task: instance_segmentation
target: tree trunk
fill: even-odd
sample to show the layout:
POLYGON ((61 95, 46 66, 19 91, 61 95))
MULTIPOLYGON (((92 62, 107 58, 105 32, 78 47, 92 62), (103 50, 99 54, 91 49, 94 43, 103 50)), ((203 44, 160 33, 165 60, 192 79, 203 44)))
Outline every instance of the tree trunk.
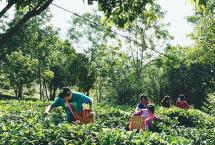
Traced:
POLYGON ((96 97, 96 103, 98 103, 99 96, 98 95, 98 88, 97 77, 97 73, 95 73, 95 80, 96 78, 95 85, 96 97))
POLYGON ((15 96, 18 100, 18 91, 17 86, 14 90, 15 94, 15 96))
POLYGON ((98 84, 96 80, 95 85, 96 97, 96 102, 98 103, 99 96, 98 95, 98 84))
POLYGON ((18 97, 20 100, 23 99, 23 86, 21 84, 18 88, 18 97))
POLYGON ((52 97, 51 99, 52 99, 53 101, 56 96, 57 87, 55 86, 54 85, 52 97))
POLYGON ((98 102, 100 103, 101 102, 102 94, 102 85, 101 76, 99 76, 99 84, 98 88, 99 96, 98 102))
POLYGON ((51 4, 53 0, 48 0, 46 3, 41 6, 37 6, 32 10, 26 13, 23 17, 14 27, 9 29, 8 31, 1 35, 0 40, 0 48, 4 47, 3 46, 9 38, 11 38, 23 25, 31 18, 35 16, 40 14, 42 12, 51 4))
POLYGON ((45 89, 45 95, 48 100, 49 100, 49 98, 47 86, 45 81, 43 81, 44 91, 45 89))
POLYGON ((14 2, 9 2, 2 10, 0 13, 0 18, 14 5, 14 2))
POLYGON ((43 90, 42 85, 42 80, 41 73, 40 64, 39 66, 39 82, 40 96, 40 100, 44 100, 43 90))
POLYGON ((39 90, 40 94, 40 100, 44 99, 43 98, 42 93, 42 87, 40 73, 39 76, 39 88, 40 92, 39 90))
POLYGON ((53 92, 52 94, 53 90, 53 86, 51 84, 49 88, 49 94, 50 92, 49 97, 49 99, 52 100, 52 96, 53 92))

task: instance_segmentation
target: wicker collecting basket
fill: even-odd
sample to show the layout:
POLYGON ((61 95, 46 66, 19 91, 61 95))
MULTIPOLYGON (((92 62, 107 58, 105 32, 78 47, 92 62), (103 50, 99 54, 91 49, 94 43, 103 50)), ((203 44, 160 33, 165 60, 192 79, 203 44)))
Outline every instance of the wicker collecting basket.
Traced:
POLYGON ((143 117, 136 116, 132 116, 134 117, 131 117, 129 124, 129 129, 130 131, 135 130, 145 130, 145 126, 144 119, 143 117))
POLYGON ((77 116, 81 123, 86 124, 90 123, 94 123, 94 113, 92 111, 88 110, 83 110, 83 111, 78 113, 77 116))

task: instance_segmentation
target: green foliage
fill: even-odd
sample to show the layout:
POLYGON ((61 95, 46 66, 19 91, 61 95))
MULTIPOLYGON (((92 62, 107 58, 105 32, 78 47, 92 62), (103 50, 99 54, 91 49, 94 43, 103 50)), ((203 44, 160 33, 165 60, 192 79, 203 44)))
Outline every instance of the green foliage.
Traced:
POLYGON ((134 21, 137 16, 141 15, 141 13, 146 9, 144 8, 148 5, 152 5, 154 4, 152 0, 137 0, 133 1, 127 0, 88 0, 88 2, 92 3, 92 1, 98 1, 98 6, 99 10, 104 12, 105 16, 105 20, 111 21, 113 22, 120 27, 124 27, 126 23, 128 23, 134 21))
POLYGON ((212 115, 215 116, 215 95, 213 94, 209 94, 207 99, 203 107, 202 107, 205 112, 207 112, 207 113, 212 115))
MULTIPOLYGON (((28 22, 11 38, 9 42, 5 43, 4 47, 3 47, 0 60, 3 65, 8 66, 10 65, 6 56, 11 54, 17 51, 22 53, 24 56, 26 55, 32 59, 34 59, 38 61, 38 65, 34 67, 34 75, 31 79, 35 82, 37 82, 41 84, 42 81, 49 82, 50 80, 53 76, 54 75, 52 71, 50 71, 50 57, 52 54, 54 50, 53 44, 57 41, 58 37, 56 32, 52 27, 48 26, 47 25, 47 21, 51 20, 50 19, 50 13, 44 13, 39 16, 34 18, 28 22), (43 24, 45 27, 41 28, 43 24)), ((19 18, 21 15, 20 11, 17 11, 14 20, 7 25, 12 26, 13 26, 19 18)))
MULTIPOLYGON (((206 128, 205 129, 212 127, 210 126, 213 126, 213 122, 215 121, 213 117, 201 111, 193 109, 186 110, 182 109, 178 109, 178 108, 173 107, 169 109, 161 108, 158 110, 158 114, 162 116, 164 116, 168 117, 164 119, 172 120, 171 119, 176 121, 177 122, 179 123, 175 124, 174 124, 175 122, 171 122, 173 123, 172 125, 176 125, 188 127, 202 128, 206 128)), ((171 123, 170 121, 169 123, 171 123)))
MULTIPOLYGON (((152 101, 159 102, 162 97, 167 94, 171 96, 174 102, 179 94, 183 93, 187 96, 189 103, 194 104, 195 107, 201 107, 206 99, 208 93, 214 92, 214 38, 214 0, 209 1, 199 0, 191 0, 198 6, 207 5, 204 11, 196 11, 195 16, 189 19, 195 24, 195 29, 191 37, 195 40, 196 44, 193 48, 169 47, 165 50, 165 57, 159 57, 156 61, 148 62, 155 57, 153 52, 148 49, 156 49, 160 43, 166 45, 168 40, 171 38, 165 28, 167 26, 162 22, 165 14, 157 3, 151 0, 116 0, 99 0, 98 8, 104 12, 105 16, 104 21, 107 25, 101 22, 101 16, 95 12, 85 14, 81 17, 87 18, 105 27, 111 29, 114 22, 117 26, 126 28, 125 31, 114 28, 121 33, 133 38, 141 44, 124 41, 115 34, 101 27, 86 21, 79 17, 72 17, 69 33, 69 40, 63 40, 59 37, 58 30, 47 24, 50 20, 51 16, 48 11, 44 11, 41 15, 30 20, 8 41, 4 41, 4 47, 1 47, 0 60, 1 73, 0 80, 2 81, 1 86, 9 89, 7 75, 12 78, 13 72, 3 70, 3 66, 12 67, 7 58, 15 52, 19 52, 31 60, 39 61, 33 70, 34 75, 26 80, 24 87, 31 82, 36 82, 34 87, 40 86, 40 95, 49 97, 56 96, 57 89, 65 85, 70 86, 77 86, 80 91, 84 92, 95 91, 95 97, 98 102, 107 101, 133 104, 140 93, 146 93, 152 101), (74 49, 83 50, 82 53, 77 53, 74 49), (86 49, 83 47, 87 45, 86 49)), ((8 3, 15 2, 17 10, 13 21, 6 25, 2 19, 0 28, 2 32, 6 32, 6 27, 11 28, 15 26, 23 17, 26 13, 38 6, 38 8, 45 4, 49 0, 43 1, 38 0, 28 1, 14 1, 10 0, 8 3)), ((20 75, 18 79, 22 79, 32 74, 25 76, 20 75)), ((17 89, 22 93, 22 86, 17 89)), ((10 82, 17 82, 11 79, 10 82)))
POLYGON ((203 144, 212 145, 215 137, 213 129, 214 125, 214 118, 198 110, 191 109, 187 111, 174 108, 167 109, 161 108, 156 112, 163 120, 163 124, 158 124, 162 131, 159 133, 155 133, 147 131, 138 133, 131 131, 126 131, 122 129, 127 124, 133 110, 130 106, 121 106, 99 105, 95 107, 95 110, 97 115, 95 124, 89 125, 70 125, 65 122, 65 117, 66 117, 60 108, 51 113, 47 118, 43 118, 42 114, 45 107, 46 103, 39 101, 34 102, 30 101, 17 101, 12 100, 8 101, 0 101, 0 140, 0 144, 11 144, 15 145, 26 144, 55 144, 53 145, 62 144, 101 144, 105 145, 112 144, 126 144, 130 145, 137 144, 135 145, 144 144, 179 144, 183 145, 192 144, 203 144), (179 117, 190 118, 189 123, 193 123, 193 127, 187 127, 179 126, 179 117))
POLYGON ((210 3, 210 0, 190 0, 191 2, 194 6, 196 11, 204 11, 208 4, 209 1, 210 3))
MULTIPOLYGON (((93 72, 89 68, 89 64, 88 60, 85 55, 80 54, 75 52, 75 50, 67 40, 62 40, 59 36, 58 30, 55 30, 52 25, 47 24, 51 17, 50 13, 48 11, 45 13, 43 13, 39 16, 34 18, 25 24, 4 46, 2 53, 0 55, 0 59, 2 66, 6 66, 10 67, 7 56, 17 51, 27 56, 32 59, 37 60, 38 64, 34 68, 34 74, 31 78, 32 82, 37 82, 33 85, 39 85, 40 91, 40 96, 41 100, 45 100, 44 96, 50 98, 56 95, 57 88, 61 87, 65 85, 71 86, 75 85, 79 87, 81 91, 85 92, 89 92, 90 87, 91 88, 94 81, 93 72), (84 81, 88 79, 88 82, 84 81)), ((13 26, 22 14, 20 11, 16 11, 15 18, 8 26, 13 26)), ((4 71, 3 75, 7 75, 7 73, 14 73, 10 70, 4 71)), ((16 80, 11 79, 12 82, 16 80)), ((22 91, 19 92, 22 94, 22 91)), ((16 77, 22 77, 21 76, 16 77)))
MULTIPOLYGON (((147 8, 151 6, 155 6, 156 5, 156 1, 152 0, 88 0, 88 4, 93 4, 93 1, 97 1, 98 3, 98 8, 99 10, 104 12, 105 16, 106 17, 102 18, 110 24, 114 23, 115 24, 119 27, 124 27, 135 20, 138 16, 142 15, 144 11, 147 11, 147 8)), ((201 10, 201 11, 205 10, 205 8, 207 4, 208 1, 206 0, 190 0, 196 9, 197 10, 201 10)), ((148 22, 149 21, 153 20, 154 16, 155 15, 144 15, 144 16, 148 22)))
POLYGON ((19 10, 23 9, 24 10, 29 10, 27 11, 34 9, 34 8, 37 9, 41 6, 45 4, 47 0, 43 1, 45 0, 6 0, 8 4, 13 3, 11 4, 15 4, 17 9, 19 10))
POLYGON ((6 12, 14 5, 15 5, 17 10, 18 10, 21 15, 21 19, 19 16, 18 20, 17 18, 18 22, 11 26, 1 34, 0 43, 0 48, 2 48, 7 41, 22 27, 25 23, 33 17, 34 17, 40 14, 47 9, 50 4, 51 4, 53 0, 27 0, 23 1, 19 0, 10 0, 0 13, 0 18, 5 15, 6 12))
MULTIPOLYGON (((165 29, 165 24, 162 23, 162 18, 165 16, 158 4, 154 4, 147 7, 147 8, 138 19, 126 27, 129 27, 123 32, 129 33, 129 37, 135 38, 142 46, 133 42, 129 42, 126 40, 122 40, 115 34, 107 30, 102 27, 91 24, 83 19, 76 17, 72 17, 70 28, 68 33, 71 43, 79 47, 85 48, 87 46, 82 42, 88 40, 87 48, 84 52, 90 61, 90 69, 95 72, 95 82, 94 87, 96 91, 97 101, 100 102, 103 95, 109 98, 108 100, 113 102, 128 103, 132 103, 136 100, 138 95, 143 92, 147 92, 147 88, 151 88, 152 84, 150 79, 145 79, 146 76, 152 72, 148 71, 146 75, 143 71, 145 69, 144 65, 152 56, 152 52, 147 51, 147 49, 156 49, 155 47, 157 43, 162 41, 166 44, 166 40, 170 38, 168 33, 165 29), (129 48, 124 53, 123 47, 129 48), (144 17, 151 17, 147 19, 144 17), (111 45, 108 43, 111 42, 111 45)), ((100 22, 101 16, 94 12, 93 14, 88 13, 83 15, 84 18, 88 18, 104 27, 109 27, 100 22)), ((157 96, 157 93, 149 95, 152 96, 157 96)), ((152 93, 154 91, 148 91, 148 94, 152 93)))
POLYGON ((167 95, 165 94, 167 94, 172 97, 174 101, 176 101, 178 97, 178 95, 182 93, 183 94, 187 97, 188 101, 190 104, 194 104, 195 107, 201 108, 206 100, 208 92, 213 92, 214 90, 214 78, 213 80, 214 73, 211 69, 211 64, 203 64, 198 62, 194 63, 188 63, 193 59, 189 57, 189 53, 190 49, 188 48, 184 48, 176 46, 177 47, 170 47, 166 48, 166 52, 165 53, 168 57, 165 56, 159 59, 158 60, 155 64, 159 69, 160 67, 163 71, 163 75, 162 73, 161 77, 164 83, 161 94, 167 95))
POLYGON ((163 126, 159 126, 164 130, 162 131, 172 135, 178 136, 182 136, 186 138, 191 140, 190 144, 213 144, 213 140, 215 139, 214 126, 215 119, 214 116, 212 116, 201 111, 194 109, 184 110, 173 107, 173 108, 168 109, 162 108, 159 109, 157 113, 161 116, 161 119, 165 120, 163 126))
POLYGON ((71 76, 71 73, 74 79, 74 82, 76 82, 76 86, 78 86, 81 91, 89 93, 89 91, 93 86, 94 81, 95 83, 95 78, 94 71, 91 71, 90 69, 90 65, 89 61, 86 57, 86 56, 80 53, 77 53, 75 58, 69 65, 68 70, 70 73, 71 76))
POLYGON ((35 69, 38 64, 38 61, 36 59, 32 59, 29 55, 23 56, 24 55, 20 52, 14 52, 10 55, 8 55, 8 68, 6 68, 6 72, 7 71, 9 75, 8 78, 10 78, 12 84, 20 84, 29 83, 33 80, 35 75, 36 69, 35 69))
POLYGON ((195 27, 194 30, 190 36, 195 42, 195 46, 190 50, 190 54, 191 60, 189 60, 193 63, 197 62, 196 61, 203 64, 209 64, 213 66, 214 66, 215 63, 213 58, 215 57, 214 44, 215 46, 215 27, 214 29, 215 21, 214 13, 215 7, 215 1, 213 0, 209 1, 208 0, 208 4, 206 10, 205 9, 204 13, 197 13, 193 16, 189 17, 188 20, 193 23, 195 27))
POLYGON ((20 52, 16 52, 16 51, 9 55, 8 56, 8 65, 5 66, 5 71, 7 75, 7 78, 12 86, 16 91, 19 90, 19 97, 16 93, 17 97, 22 98, 22 92, 23 86, 32 83, 35 79, 36 73, 36 69, 38 64, 38 60, 34 59, 33 59, 28 55, 24 55, 20 52))

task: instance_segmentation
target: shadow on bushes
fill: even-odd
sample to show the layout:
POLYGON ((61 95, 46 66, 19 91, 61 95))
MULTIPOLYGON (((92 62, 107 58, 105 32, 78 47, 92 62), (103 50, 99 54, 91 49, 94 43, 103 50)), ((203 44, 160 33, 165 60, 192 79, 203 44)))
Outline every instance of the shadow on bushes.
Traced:
MULTIPOLYGON (((7 95, 0 93, 0 100, 18 100, 15 96, 7 95)), ((21 100, 30 101, 38 101, 38 99, 34 98, 25 98, 21 100)))

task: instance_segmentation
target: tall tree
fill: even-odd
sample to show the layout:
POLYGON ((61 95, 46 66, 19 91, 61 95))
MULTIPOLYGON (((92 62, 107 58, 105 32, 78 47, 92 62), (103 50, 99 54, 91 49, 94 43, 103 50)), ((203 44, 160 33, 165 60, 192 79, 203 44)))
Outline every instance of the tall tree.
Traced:
POLYGON ((35 59, 33 59, 28 55, 23 55, 22 52, 16 52, 16 51, 7 56, 8 60, 8 64, 5 67, 5 71, 10 82, 15 92, 17 98, 19 99, 23 99, 23 90, 24 86, 28 84, 33 82, 35 79, 36 74, 36 70, 38 63, 39 62, 35 59))
POLYGON ((164 17, 165 13, 161 11, 161 7, 157 4, 153 2, 153 5, 148 5, 148 7, 142 13, 142 15, 137 17, 137 19, 128 25, 128 29, 129 35, 132 40, 131 40, 129 45, 128 46, 129 53, 131 57, 133 65, 132 65, 134 68, 137 85, 140 89, 137 93, 137 94, 142 92, 142 85, 143 79, 142 75, 144 68, 147 63, 153 59, 158 55, 155 51, 158 49, 165 48, 169 41, 171 37, 166 29, 166 25, 162 21, 164 17))
MULTIPOLYGON (((56 35, 58 34, 51 27, 47 26, 46 25, 47 21, 49 21, 50 17, 49 13, 43 13, 43 14, 39 16, 34 18, 28 22, 18 31, 20 33, 16 33, 11 39, 10 42, 6 43, 2 53, 1 54, 1 61, 3 65, 8 63, 6 62, 8 61, 6 56, 9 55, 15 51, 21 51, 24 55, 28 54, 32 58, 38 60, 37 71, 37 76, 35 79, 39 82, 40 86, 40 95, 42 100, 44 97, 42 90, 42 80, 45 79, 49 78, 53 76, 49 69, 49 60, 52 48, 52 45, 57 42, 55 42, 58 37, 56 35), (44 27, 46 28, 42 28, 42 26, 44 27)), ((14 25, 22 12, 17 11, 15 15, 15 19, 8 25, 14 25)))
MULTIPOLYGON (((88 13, 81 15, 83 18, 76 17, 72 17, 72 20, 70 24, 70 28, 68 34, 69 37, 72 44, 76 45, 77 49, 82 48, 83 53, 87 56, 90 66, 91 72, 96 72, 95 75, 96 80, 95 84, 96 88, 100 93, 95 93, 98 95, 97 98, 101 98, 104 79, 107 76, 104 73, 102 64, 104 64, 101 60, 107 53, 108 52, 112 51, 111 48, 113 47, 105 45, 109 42, 112 42, 112 46, 117 45, 118 41, 115 34, 104 28, 108 28, 102 23, 101 22, 101 16, 95 13, 88 13), (100 26, 93 24, 89 22, 82 18, 92 19, 91 20, 94 22, 100 25, 100 26), (107 49, 108 51, 104 50, 107 49)), ((102 99, 97 99, 100 100, 102 99)))

